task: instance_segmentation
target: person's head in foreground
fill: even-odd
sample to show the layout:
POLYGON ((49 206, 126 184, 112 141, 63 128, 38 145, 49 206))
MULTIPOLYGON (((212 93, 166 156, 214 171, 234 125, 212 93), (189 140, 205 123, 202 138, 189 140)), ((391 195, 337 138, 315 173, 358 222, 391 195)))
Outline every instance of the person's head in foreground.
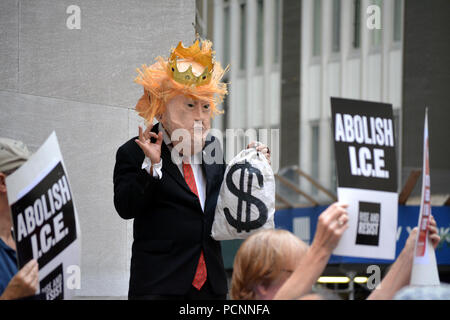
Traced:
POLYGON ((18 299, 34 295, 37 289, 38 283, 38 266, 36 260, 32 260, 28 263, 18 272, 17 268, 16 247, 15 242, 12 236, 12 223, 10 207, 7 196, 6 177, 10 175, 26 162, 31 155, 27 148, 22 142, 0 137, 0 300, 18 299))
POLYGON ((297 300, 342 300, 341 297, 337 294, 328 289, 317 289, 308 294, 302 296, 297 300))
POLYGON ((395 300, 450 300, 450 285, 443 283, 439 286, 408 286, 399 291, 394 297, 395 300))
MULTIPOLYGON (((158 57, 157 62, 149 66, 143 65, 142 70, 137 69, 139 75, 134 81, 144 87, 144 94, 136 105, 136 110, 140 116, 146 120, 147 125, 150 129, 155 118, 160 122, 167 133, 173 140, 173 144, 177 149, 182 148, 185 154, 189 153, 193 154, 202 150, 207 135, 211 127, 211 119, 214 115, 224 113, 216 107, 222 102, 228 88, 221 80, 225 72, 218 61, 213 58, 212 43, 207 40, 200 41, 196 40, 194 44, 186 49, 180 42, 168 58, 158 57), (184 136, 189 134, 188 139, 179 139, 179 135, 184 136), (181 141, 183 146, 177 146, 181 141)), ((156 134, 149 133, 152 138, 159 138, 156 134)))
POLYGON ((273 230, 262 230, 252 235, 243 242, 235 257, 232 278, 230 297, 235 300, 271 300, 279 289, 289 277, 295 269, 306 252, 308 247, 304 242, 288 231, 284 230, 277 229, 273 230))
POLYGON ((343 233, 348 227, 348 214, 346 209, 349 205, 342 203, 334 203, 319 215, 314 240, 309 247, 289 231, 283 230, 273 230, 261 231, 251 236, 242 244, 235 257, 230 296, 234 299, 242 300, 271 299, 281 299, 286 300, 297 299, 311 292, 313 285, 323 271, 333 250, 336 246, 343 233))

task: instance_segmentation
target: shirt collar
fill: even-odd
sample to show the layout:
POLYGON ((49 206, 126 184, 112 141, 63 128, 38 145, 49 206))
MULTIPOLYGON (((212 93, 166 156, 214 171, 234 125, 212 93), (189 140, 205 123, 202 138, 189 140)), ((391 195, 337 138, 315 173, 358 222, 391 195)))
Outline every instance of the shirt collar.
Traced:
POLYGON ((163 132, 163 140, 165 144, 169 147, 169 150, 173 149, 172 148, 172 142, 168 134, 165 130, 161 123, 159 123, 158 128, 158 130, 163 132))
MULTIPOLYGON (((170 152, 172 151, 173 145, 172 141, 167 132, 164 128, 161 122, 160 122, 158 126, 158 130, 163 132, 163 140, 164 142, 167 146, 170 152)), ((193 164, 201 164, 202 162, 202 157, 203 149, 202 151, 197 153, 194 155, 190 157, 190 163, 193 164)))
POLYGON ((7 251, 10 251, 15 252, 15 250, 7 245, 0 237, 0 247, 7 251))

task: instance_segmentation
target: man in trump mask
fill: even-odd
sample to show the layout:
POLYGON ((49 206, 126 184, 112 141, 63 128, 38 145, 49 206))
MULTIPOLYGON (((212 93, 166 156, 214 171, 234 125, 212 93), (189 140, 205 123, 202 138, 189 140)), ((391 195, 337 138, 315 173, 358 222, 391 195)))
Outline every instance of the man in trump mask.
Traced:
MULTIPOLYGON (((134 219, 134 240, 132 250, 129 290, 129 299, 181 299, 185 300, 208 299, 226 299, 227 281, 220 244, 210 236, 218 196, 226 167, 218 140, 208 134, 211 127, 211 118, 222 112, 216 107, 222 102, 227 90, 226 84, 221 82, 224 71, 219 62, 214 60, 211 41, 197 41, 187 49, 180 42, 168 58, 158 57, 152 66, 143 65, 135 82, 143 86, 144 94, 136 105, 136 112, 146 120, 147 128, 144 132, 139 126, 139 135, 122 145, 117 152, 114 173, 114 204, 119 215, 125 219, 134 219), (153 125, 154 118, 159 122, 153 125)), ((270 152, 265 145, 255 147, 270 160, 270 152)))

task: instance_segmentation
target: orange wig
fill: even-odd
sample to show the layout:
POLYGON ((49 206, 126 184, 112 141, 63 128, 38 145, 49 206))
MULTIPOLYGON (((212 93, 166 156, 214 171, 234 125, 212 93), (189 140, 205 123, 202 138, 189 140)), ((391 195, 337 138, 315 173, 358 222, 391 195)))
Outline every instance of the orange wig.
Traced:
POLYGON ((205 61, 205 57, 209 56, 211 61, 208 65, 214 65, 210 74, 211 79, 207 83, 199 85, 187 84, 181 83, 175 80, 170 69, 171 60, 160 56, 156 58, 157 62, 150 66, 142 65, 142 70, 137 69, 138 75, 134 81, 144 87, 144 94, 137 103, 136 110, 141 117, 151 124, 154 118, 162 115, 165 111, 166 102, 177 95, 182 94, 196 100, 202 100, 207 101, 210 105, 212 118, 217 114, 222 114, 224 110, 220 110, 216 107, 223 101, 224 97, 227 93, 227 84, 220 81, 228 68, 224 70, 218 61, 212 61, 212 43, 206 39, 202 43, 201 49, 198 47, 196 52, 189 54, 189 49, 199 44, 197 43, 189 48, 184 48, 180 45, 172 51, 172 56, 176 55, 188 62, 200 62, 205 61))

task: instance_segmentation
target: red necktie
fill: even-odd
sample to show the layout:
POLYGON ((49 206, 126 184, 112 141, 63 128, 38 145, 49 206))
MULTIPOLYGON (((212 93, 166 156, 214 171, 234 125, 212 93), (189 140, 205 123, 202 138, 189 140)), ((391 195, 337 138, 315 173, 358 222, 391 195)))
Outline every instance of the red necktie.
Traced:
MULTIPOLYGON (((199 291, 206 281, 207 277, 207 271, 203 251, 201 253, 198 264, 197 268, 192 285, 199 291)), ((191 191, 199 198, 197 189, 195 179, 191 165, 183 162, 183 171, 185 180, 191 191)))

